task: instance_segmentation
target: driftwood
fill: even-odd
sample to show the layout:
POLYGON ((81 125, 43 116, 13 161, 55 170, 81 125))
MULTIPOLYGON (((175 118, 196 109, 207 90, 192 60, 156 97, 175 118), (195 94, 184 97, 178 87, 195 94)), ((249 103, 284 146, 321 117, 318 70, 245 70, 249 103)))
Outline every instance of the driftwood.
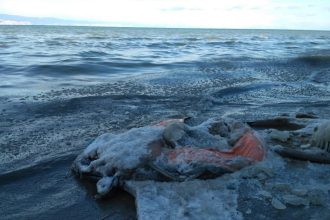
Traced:
POLYGON ((296 118, 303 118, 310 119, 314 119, 319 118, 313 113, 297 113, 296 116, 296 118))
POLYGON ((314 152, 301 150, 293 149, 283 147, 279 147, 275 149, 275 152, 284 157, 286 157, 294 159, 307 161, 319 163, 330 164, 330 154, 326 152, 314 152))
POLYGON ((298 124, 290 121, 289 118, 283 117, 277 117, 279 118, 272 119, 260 120, 249 122, 246 123, 253 128, 259 128, 261 129, 268 128, 266 129, 273 128, 280 130, 296 130, 300 129, 304 127, 304 125, 298 124))

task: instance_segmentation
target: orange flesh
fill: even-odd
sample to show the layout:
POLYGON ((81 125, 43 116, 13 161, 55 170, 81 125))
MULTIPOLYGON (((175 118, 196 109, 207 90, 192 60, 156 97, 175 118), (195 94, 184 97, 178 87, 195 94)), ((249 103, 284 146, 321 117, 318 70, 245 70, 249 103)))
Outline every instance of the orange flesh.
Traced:
POLYGON ((232 149, 228 151, 223 151, 212 149, 205 149, 186 147, 175 149, 168 152, 167 157, 169 163, 178 163, 183 162, 187 163, 191 162, 195 162, 210 163, 208 164, 226 168, 230 170, 237 170, 233 164, 236 158, 241 158, 245 159, 251 163, 262 160, 265 156, 266 152, 261 142, 253 133, 254 132, 249 131, 242 136, 236 143, 232 149))

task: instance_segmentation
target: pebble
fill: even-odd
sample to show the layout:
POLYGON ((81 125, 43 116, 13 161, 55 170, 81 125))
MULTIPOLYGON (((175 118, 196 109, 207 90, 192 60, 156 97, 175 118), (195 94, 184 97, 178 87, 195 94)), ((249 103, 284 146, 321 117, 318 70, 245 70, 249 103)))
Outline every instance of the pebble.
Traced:
POLYGON ((288 140, 290 137, 290 133, 287 131, 280 131, 275 129, 271 131, 270 136, 273 140, 277 140, 283 142, 289 141, 288 140))
POLYGON ((283 191, 281 192, 286 191, 290 191, 291 189, 290 185, 286 183, 277 183, 272 186, 272 187, 274 190, 283 191))
POLYGON ((271 168, 264 167, 258 166, 251 166, 251 167, 244 169, 241 173, 242 177, 245 178, 256 178, 260 180, 264 180, 270 178, 274 176, 274 170, 271 168))
POLYGON ((275 173, 273 168, 265 167, 260 167, 260 170, 269 177, 274 177, 275 173))
POLYGON ((286 207, 282 202, 275 198, 273 198, 271 202, 272 206, 277 209, 279 210, 283 210, 287 208, 286 207))
POLYGON ((256 174, 258 175, 256 176, 258 180, 262 181, 268 179, 268 176, 264 173, 258 173, 260 174, 256 174))
POLYGON ((324 195, 323 191, 321 190, 319 190, 315 189, 317 190, 312 190, 309 192, 308 193, 308 199, 309 201, 312 205, 321 206, 325 205, 325 200, 323 195, 324 195))
POLYGON ((290 192, 293 192, 291 193, 297 196, 306 196, 308 191, 305 189, 294 189, 290 192))
POLYGON ((273 197, 272 196, 270 192, 263 190, 259 192, 259 196, 260 195, 264 197, 269 199, 273 197))
POLYGON ((304 144, 300 146, 300 148, 305 149, 310 148, 310 144, 304 144))
POLYGON ((295 206, 305 206, 309 204, 308 200, 305 199, 297 196, 295 195, 291 195, 287 194, 289 195, 285 195, 282 197, 285 204, 295 206))

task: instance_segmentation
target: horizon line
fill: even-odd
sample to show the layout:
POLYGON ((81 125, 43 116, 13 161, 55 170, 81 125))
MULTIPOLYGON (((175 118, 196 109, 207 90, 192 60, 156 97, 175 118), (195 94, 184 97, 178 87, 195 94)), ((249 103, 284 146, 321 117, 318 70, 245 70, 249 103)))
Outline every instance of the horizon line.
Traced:
POLYGON ((135 28, 156 29, 189 29, 210 30, 254 30, 283 31, 315 31, 330 32, 330 29, 326 30, 327 29, 291 29, 285 28, 287 29, 275 28, 223 28, 203 27, 169 27, 149 26, 121 26, 101 25, 91 25, 85 24, 87 25, 81 24, 76 24, 78 25, 70 24, 0 24, 0 28, 2 26, 41 26, 62 27, 82 27, 103 28, 135 28))

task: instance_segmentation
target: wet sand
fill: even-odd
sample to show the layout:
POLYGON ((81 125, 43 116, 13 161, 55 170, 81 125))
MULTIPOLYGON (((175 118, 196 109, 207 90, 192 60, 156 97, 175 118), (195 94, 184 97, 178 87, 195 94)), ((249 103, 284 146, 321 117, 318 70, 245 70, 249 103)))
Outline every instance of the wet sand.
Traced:
POLYGON ((112 193, 109 198, 99 199, 94 199, 95 188, 91 182, 78 179, 71 175, 70 168, 72 161, 76 155, 69 155, 69 156, 58 158, 40 163, 38 165, 5 175, 1 175, 0 184, 1 189, 0 198, 1 219, 91 219, 136 219, 136 213, 135 209, 134 198, 124 191, 118 190, 112 193))

